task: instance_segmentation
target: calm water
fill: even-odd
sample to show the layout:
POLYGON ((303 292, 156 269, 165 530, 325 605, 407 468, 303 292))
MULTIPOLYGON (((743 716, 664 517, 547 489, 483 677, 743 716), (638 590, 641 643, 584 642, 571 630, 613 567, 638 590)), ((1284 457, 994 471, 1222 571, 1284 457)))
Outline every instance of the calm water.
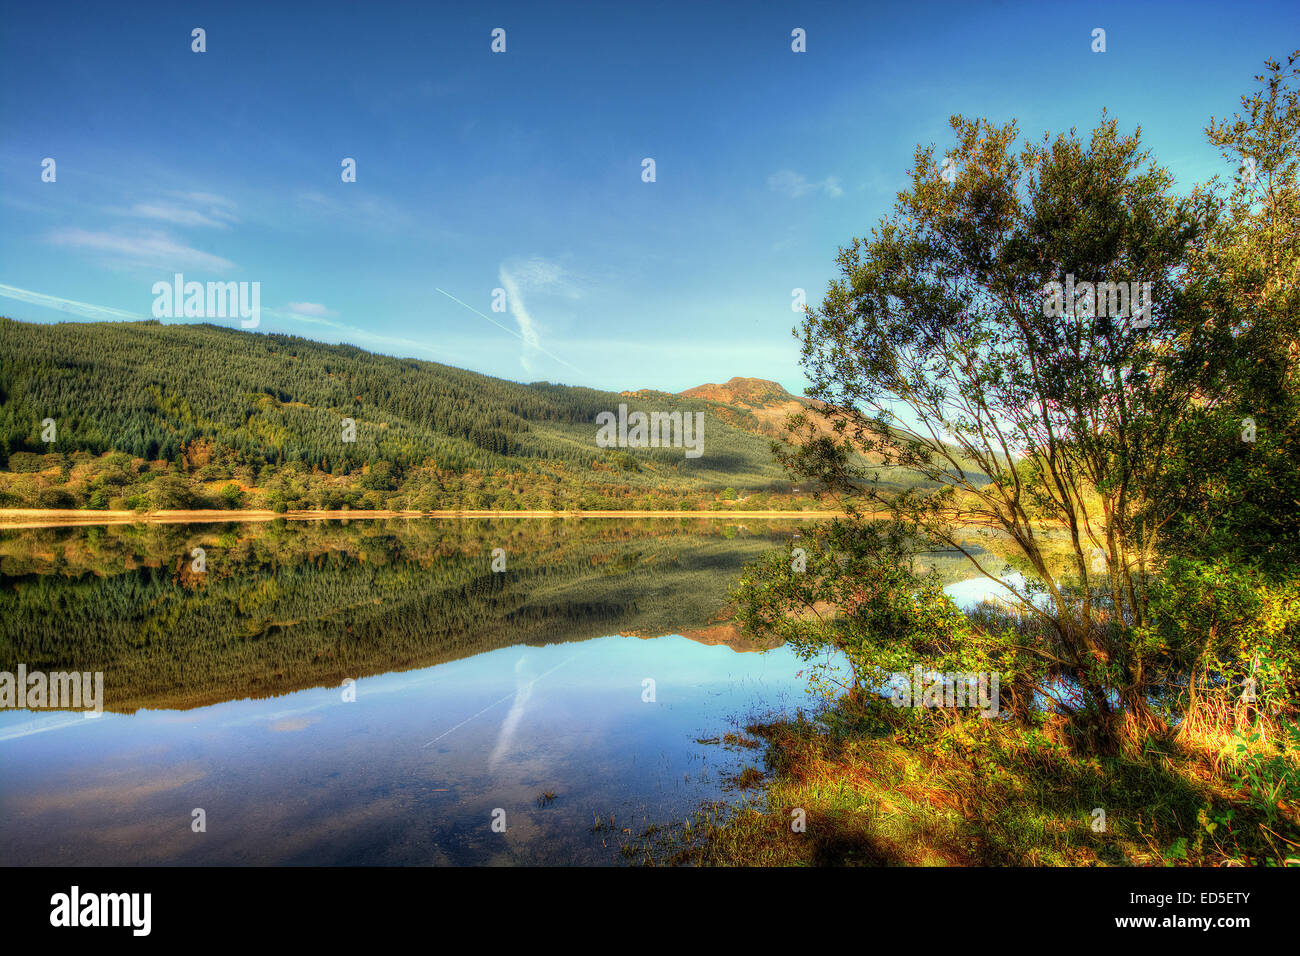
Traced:
POLYGON ((763 649, 718 618, 743 564, 791 539, 796 523, 681 521, 371 521, 59 529, 0 533, 0 670, 103 670, 107 712, 94 720, 66 711, 0 710, 0 862, 8 864, 596 864, 621 862, 620 845, 650 825, 680 821, 707 799, 742 799, 728 781, 745 766, 762 766, 761 752, 717 740, 751 719, 810 706, 801 664, 786 648, 763 649), (206 833, 192 830, 195 809, 205 812, 206 833), (504 551, 505 571, 491 570, 494 548, 504 551), (194 548, 202 548, 206 570, 194 571, 194 548))

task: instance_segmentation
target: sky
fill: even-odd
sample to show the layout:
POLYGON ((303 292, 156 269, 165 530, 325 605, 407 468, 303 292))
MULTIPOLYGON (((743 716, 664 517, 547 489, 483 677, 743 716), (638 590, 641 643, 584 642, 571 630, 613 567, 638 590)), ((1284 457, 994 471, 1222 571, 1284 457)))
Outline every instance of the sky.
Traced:
MULTIPOLYGON (((1208 120, 1232 115, 1266 61, 1300 48, 1300 3, 1152 3, 487 3, 339 4, 9 4, 0 23, 0 315, 37 322, 150 319, 160 280, 258 282, 262 314, 253 334, 280 332, 452 365, 512 380, 675 391, 736 376, 765 377, 801 393, 795 288, 815 307, 837 273, 836 252, 888 216, 918 144, 951 147, 950 115, 1017 121, 1026 137, 1094 127, 1105 107, 1126 132, 1141 126, 1144 142, 1184 189, 1228 170, 1202 133, 1208 120), (1093 29, 1105 29, 1106 52, 1093 52, 1093 29), (204 29, 205 52, 194 52, 193 29, 204 29), (793 30, 804 30, 806 51, 794 52, 793 30), (495 29, 504 30, 505 52, 492 51, 495 29), (346 158, 355 161, 355 182, 342 177, 346 158)), ((209 320, 240 328, 239 317, 209 320)))

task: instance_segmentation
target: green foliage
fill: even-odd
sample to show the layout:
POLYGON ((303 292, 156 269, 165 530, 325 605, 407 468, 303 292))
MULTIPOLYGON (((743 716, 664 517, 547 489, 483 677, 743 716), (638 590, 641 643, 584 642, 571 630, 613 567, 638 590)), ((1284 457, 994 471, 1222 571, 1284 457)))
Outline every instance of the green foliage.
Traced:
POLYGON ((1149 623, 1136 630, 1137 658, 1148 671, 1169 675, 1166 686, 1176 711, 1186 714, 1212 700, 1226 710, 1251 703, 1257 717, 1270 725, 1300 719, 1300 574, 1279 581, 1244 563, 1171 558, 1153 585, 1149 623))
MULTIPOLYGON (((841 498, 850 521, 881 511, 918 538, 962 550, 959 532, 966 522, 983 522, 1004 533, 1040 601, 1019 593, 1020 614, 1040 626, 1013 628, 1048 675, 1076 685, 1082 705, 1063 707, 1090 741, 1135 741, 1170 729, 1149 703, 1153 695, 1181 702, 1185 729, 1206 718, 1209 691, 1217 695, 1215 721, 1235 719, 1222 690, 1243 679, 1267 680, 1272 694, 1255 716, 1293 715, 1297 693, 1294 578, 1300 552, 1300 248, 1294 223, 1300 218, 1300 98, 1294 89, 1296 53, 1284 67, 1270 62, 1264 91, 1243 99, 1244 115, 1206 130, 1234 165, 1249 168, 1226 198, 1217 180, 1179 196, 1171 174, 1105 116, 1085 142, 1072 132, 1015 149, 1016 125, 953 117, 955 178, 942 176, 934 147, 921 146, 893 214, 839 253, 840 276, 797 331, 818 409, 793 423, 796 447, 780 456, 796 479, 811 479, 841 498), (1078 282, 1149 282, 1150 322, 1048 297, 1070 275, 1078 282), (1048 522, 1068 530, 1069 562, 1061 568, 1046 547, 1048 522), (892 467, 918 478, 904 491, 884 483, 892 467), (1275 583, 1248 580, 1248 566, 1270 573, 1275 583), (1165 570, 1169 556, 1189 559, 1165 570)), ((914 600, 918 584, 893 570, 899 600, 914 600)), ((822 595, 840 613, 851 593, 822 595)), ((997 573, 969 554, 978 571, 997 573)), ((789 627, 770 617, 757 626, 789 627)))
POLYGON ((37 508, 54 509, 62 509, 76 507, 76 500, 65 488, 55 486, 41 489, 37 496, 35 504, 37 508))
POLYGON ((162 510, 184 510, 196 507, 198 502, 187 480, 179 475, 167 474, 159 477, 150 483, 150 504, 153 509, 162 510))
POLYGON ((1258 91, 1241 99, 1241 112, 1229 120, 1210 123, 1205 132, 1233 172, 1231 190, 1218 197, 1215 227, 1192 249, 1188 289, 1208 304, 1201 335, 1206 347, 1184 353, 1184 378, 1195 382, 1202 400, 1182 418, 1166 452, 1171 467, 1153 488, 1154 497, 1178 504, 1177 516, 1163 535, 1164 548, 1196 558, 1242 559, 1275 571, 1300 564, 1300 231, 1295 227, 1300 218, 1300 93, 1299 50, 1284 64, 1270 60, 1258 91))
POLYGON ((778 636, 806 661, 833 652, 839 656, 814 669, 814 680, 822 694, 833 696, 838 659, 848 663, 852 673, 851 695, 883 689, 893 674, 910 672, 915 665, 934 672, 999 672, 1007 682, 1024 681, 1032 664, 1022 659, 1004 631, 975 629, 943 591, 943 583, 937 571, 919 572, 914 568, 916 542, 900 527, 839 520, 805 530, 798 539, 745 569, 733 593, 743 626, 752 633, 778 636))
POLYGON ((1147 495, 1167 461, 1160 450, 1197 391, 1172 357, 1201 344, 1205 303, 1179 286, 1190 255, 1187 247, 1211 225, 1204 195, 1175 196, 1172 175, 1154 162, 1136 135, 1125 135, 1105 116, 1086 140, 1071 133, 1016 147, 1017 127, 953 117, 955 181, 944 180, 933 147, 917 147, 909 186, 871 236, 840 249, 840 277, 831 284, 820 311, 809 311, 797 333, 821 416, 835 438, 804 427, 804 442, 784 459, 797 478, 811 478, 842 498, 850 514, 884 512, 925 540, 957 549, 966 524, 985 522, 1009 537, 1051 613, 1044 613, 1022 592, 1021 610, 1048 623, 1033 651, 1080 687, 1083 714, 1110 732, 1115 695, 1153 729, 1161 722, 1146 706, 1145 674, 1132 656, 1130 628, 1143 623, 1157 528, 1169 515, 1147 495), (1051 307, 1050 282, 1072 287, 1075 281, 1147 284, 1152 325, 1073 300, 1051 307), (1070 565, 1065 574, 1053 567, 1043 531, 1047 521, 1069 528, 1070 565), (912 488, 897 491, 896 469, 912 474, 912 488))
POLYGON ((1235 750, 1240 760, 1231 768, 1234 779, 1239 786, 1248 789, 1256 805, 1273 825, 1288 826, 1294 835, 1300 835, 1300 725, 1289 724, 1275 749, 1261 750, 1261 734, 1240 735, 1235 750))
POLYGON ((43 455, 26 452, 15 452, 9 456, 9 467, 16 473, 32 473, 41 471, 48 466, 43 455))
POLYGON ((393 492, 413 476, 447 475, 564 473, 568 482, 597 485, 626 482, 681 490, 739 483, 763 487, 781 478, 764 437, 737 429, 714 415, 705 415, 704 456, 686 459, 681 448, 620 449, 607 455, 595 446, 595 416, 627 402, 632 410, 707 411, 706 402, 659 393, 643 398, 545 383, 519 384, 429 362, 375 355, 350 346, 328 345, 286 335, 257 334, 207 325, 162 325, 156 322, 31 324, 0 318, 0 464, 31 472, 49 466, 39 432, 43 417, 57 420, 59 452, 120 453, 125 459, 166 460, 204 480, 221 480, 241 468, 280 470, 287 466, 333 476, 357 475, 356 483, 363 491, 393 492), (356 421, 356 442, 342 441, 344 418, 356 421), (595 467, 607 457, 618 477, 595 467))
POLYGON ((245 498, 245 493, 239 485, 232 482, 225 485, 221 491, 221 498, 230 509, 238 509, 243 506, 245 498))

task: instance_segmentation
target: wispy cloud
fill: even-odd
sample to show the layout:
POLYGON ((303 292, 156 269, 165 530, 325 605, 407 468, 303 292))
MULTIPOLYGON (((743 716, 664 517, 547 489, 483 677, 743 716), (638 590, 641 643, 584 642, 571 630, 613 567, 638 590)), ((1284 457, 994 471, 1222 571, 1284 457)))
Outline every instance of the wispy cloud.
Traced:
POLYGON ((333 318, 338 316, 338 312, 327 308, 323 304, 307 302, 289 302, 286 307, 289 312, 295 316, 317 318, 333 318))
POLYGON ((170 272, 187 268, 218 272, 233 270, 236 265, 231 261, 195 248, 164 233, 156 232, 143 235, 127 236, 109 232, 96 232, 78 228, 67 228, 50 233, 45 239, 52 244, 98 255, 110 266, 144 267, 170 272))
MULTIPOLYGON (((519 332, 509 328, 455 296, 437 287, 436 291, 484 319, 490 323, 514 336, 523 340, 524 336, 519 332)), ((536 349, 558 362, 582 374, 582 370, 537 344, 536 349)))
POLYGON ((540 350, 540 339, 534 322, 525 305, 520 285, 503 264, 499 270, 499 278, 506 293, 506 300, 509 311, 515 319, 525 347, 520 357, 520 364, 528 372, 533 373, 533 353, 540 350))
POLYGON ((770 175, 767 181, 769 188, 793 198, 798 198, 820 192, 832 198, 837 198, 843 195, 844 191, 837 176, 829 176, 819 181, 811 181, 803 174, 788 169, 778 171, 770 175))
MULTIPOLYGON (((33 715, 34 719, 29 720, 0 729, 0 741, 17 739, 39 733, 57 730, 101 725, 106 722, 103 715, 97 719, 87 719, 82 713, 52 712, 38 712, 33 715)), ((114 715, 108 715, 109 719, 114 715)))
POLYGON ((208 192, 194 191, 175 191, 170 194, 178 198, 220 209, 233 210, 235 204, 232 200, 220 195, 208 192))
POLYGON ((144 219, 184 227, 227 229, 240 222, 234 202, 220 195, 204 192, 166 191, 167 198, 157 198, 136 202, 127 208, 109 208, 107 212, 136 219, 144 219))
POLYGON ((151 316, 44 294, 0 283, 0 296, 31 304, 62 311, 88 318, 109 320, 116 319, 138 320, 151 318, 151 316))
POLYGON ((125 212, 129 216, 166 222, 181 226, 202 227, 228 229, 231 222, 238 221, 230 217, 209 215, 194 209, 174 204, 157 202, 153 203, 136 203, 125 212))
POLYGON ((524 296, 557 296, 571 300, 581 299, 584 293, 580 283, 559 263, 537 256, 506 260, 499 266, 499 280, 506 293, 507 307, 517 323, 525 348, 520 358, 521 364, 529 374, 533 372, 533 352, 543 351, 538 326, 530 312, 524 296))
POLYGON ((508 272, 520 288, 533 293, 558 295, 572 300, 583 298, 584 293, 582 284, 574 274, 557 262, 538 256, 509 259, 502 263, 501 269, 508 272))
POLYGON ((495 746, 488 763, 489 771, 495 771, 501 760, 509 753, 531 696, 533 686, 538 679, 525 680, 527 659, 526 654, 518 659, 514 668, 516 677, 516 691, 510 709, 502 723, 495 746))
POLYGON ((384 235, 414 234, 422 230, 426 224, 407 207, 380 197, 344 190, 341 197, 314 191, 301 192, 296 198, 297 209, 310 220, 324 218, 346 223, 351 230, 359 229, 384 235))
MULTIPOLYGON (((531 680, 526 685, 520 684, 521 678, 517 677, 516 690, 493 702, 458 723, 446 731, 426 743, 423 747, 427 748, 498 705, 513 698, 518 702, 522 694, 525 704, 527 699, 525 692, 525 685, 530 695, 532 686, 588 651, 584 650, 577 652, 531 680)), ((520 672, 523 658, 516 664, 516 675, 520 672)))

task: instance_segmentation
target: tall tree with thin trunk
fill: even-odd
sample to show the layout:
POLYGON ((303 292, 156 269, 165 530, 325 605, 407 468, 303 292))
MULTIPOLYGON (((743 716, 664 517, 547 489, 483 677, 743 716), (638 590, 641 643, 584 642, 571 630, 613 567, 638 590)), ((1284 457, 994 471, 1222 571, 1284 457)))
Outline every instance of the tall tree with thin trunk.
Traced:
POLYGON ((941 165, 932 146, 917 148, 908 186, 868 239, 856 239, 839 254, 840 276, 797 330, 813 397, 838 438, 819 437, 805 415, 792 421, 795 443, 782 457, 798 475, 817 478, 854 513, 883 512, 930 541, 963 552, 981 573, 997 578, 1000 570, 966 543, 972 523, 998 530, 1033 571, 1025 586, 1013 588, 1024 612, 1038 619, 1046 638, 1031 650, 1080 687, 1082 703, 1060 705, 1111 734, 1118 712, 1130 713, 1143 731, 1164 729, 1146 702, 1146 656, 1131 635, 1144 622, 1157 535, 1172 516, 1149 499, 1176 425, 1197 390, 1178 358, 1201 346, 1205 300, 1184 281, 1190 250, 1212 223, 1215 204, 1202 190, 1176 197, 1172 176, 1105 115, 1086 143, 1073 132, 1016 147, 1017 127, 953 117, 956 146, 941 165), (892 481, 901 469, 920 481, 901 494, 892 481), (1066 540, 1064 568, 1047 534, 1066 540))

